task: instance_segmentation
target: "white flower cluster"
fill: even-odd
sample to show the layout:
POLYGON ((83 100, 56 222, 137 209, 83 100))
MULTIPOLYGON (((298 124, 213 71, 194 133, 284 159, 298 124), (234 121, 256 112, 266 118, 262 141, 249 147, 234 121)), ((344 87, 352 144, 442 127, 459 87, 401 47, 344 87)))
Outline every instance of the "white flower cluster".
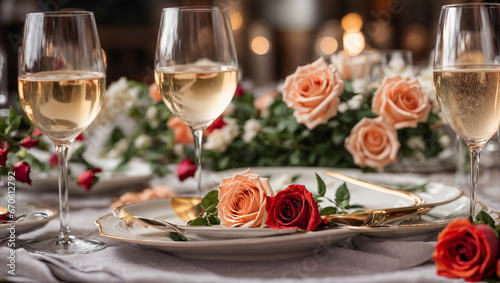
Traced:
POLYGON ((259 121, 255 119, 250 119, 245 122, 244 127, 243 126, 244 132, 242 138, 245 143, 250 143, 257 135, 261 129, 262 127, 259 121))
POLYGON ((122 157, 123 153, 127 150, 128 146, 128 141, 126 138, 122 138, 116 143, 115 144, 113 148, 106 153, 106 156, 110 158, 118 158, 122 157))
POLYGON ((224 122, 227 124, 222 128, 213 130, 207 138, 206 142, 204 144, 204 149, 222 152, 224 152, 227 148, 239 134, 239 128, 236 119, 224 117, 224 122))
POLYGON ((155 129, 158 127, 159 123, 159 122, 157 118, 158 114, 158 110, 155 106, 151 105, 146 109, 146 111, 145 115, 151 128, 155 129))
POLYGON ((128 113, 130 109, 138 99, 139 94, 140 90, 137 88, 131 88, 126 78, 122 76, 119 80, 112 83, 110 85, 106 91, 105 96, 105 101, 101 110, 98 116, 95 120, 93 124, 96 125, 105 125, 111 123, 116 120, 120 116, 128 113))

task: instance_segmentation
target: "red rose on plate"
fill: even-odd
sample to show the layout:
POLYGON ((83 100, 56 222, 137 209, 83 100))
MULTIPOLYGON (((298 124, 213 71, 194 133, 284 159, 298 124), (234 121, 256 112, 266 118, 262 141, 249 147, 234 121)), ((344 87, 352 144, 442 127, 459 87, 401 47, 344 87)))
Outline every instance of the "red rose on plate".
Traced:
POLYGON ((32 139, 31 136, 28 136, 21 141, 21 145, 27 149, 28 149, 34 146, 37 146, 39 142, 39 139, 32 139))
POLYGON ((0 148, 0 166, 6 166, 7 157, 8 151, 8 149, 4 148, 0 148))
POLYGON ((206 130, 210 133, 211 133, 216 129, 222 129, 226 124, 222 116, 219 116, 212 124, 208 126, 206 130))
POLYGON ((499 243, 494 231, 490 226, 482 224, 476 225, 471 224, 469 220, 465 219, 456 219, 447 225, 447 227, 439 234, 437 243, 433 257, 437 267, 437 275, 444 276, 450 278, 464 278, 468 281, 478 281, 494 274, 496 268, 499 243))
POLYGON ((178 165, 177 170, 177 174, 180 181, 183 181, 188 178, 194 176, 197 169, 197 167, 192 160, 188 159, 183 159, 178 165))
POLYGON ((96 173, 103 171, 99 168, 94 168, 90 170, 88 170, 80 174, 78 178, 77 183, 85 189, 86 191, 90 191, 91 188, 98 180, 96 173))
POLYGON ((322 222, 318 207, 312 196, 312 193, 306 190, 305 185, 297 185, 293 184, 288 186, 285 190, 279 192, 274 196, 267 196, 266 210, 268 214, 268 217, 265 223, 271 228, 278 229, 295 229, 299 228, 304 230, 311 231, 315 230, 322 222))
POLYGON ((15 164, 13 169, 15 178, 20 181, 23 182, 27 183, 30 185, 32 184, 29 176, 31 169, 28 163, 24 162, 25 161, 21 161, 15 164))

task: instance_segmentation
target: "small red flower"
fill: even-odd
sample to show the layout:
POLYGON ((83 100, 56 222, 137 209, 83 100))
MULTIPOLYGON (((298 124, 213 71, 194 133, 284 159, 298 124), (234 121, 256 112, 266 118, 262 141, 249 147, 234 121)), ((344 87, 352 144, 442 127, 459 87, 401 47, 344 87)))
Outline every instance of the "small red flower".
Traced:
POLYGON ((20 145, 28 149, 34 146, 37 146, 39 142, 39 139, 32 139, 31 136, 28 136, 22 140, 20 145))
POLYGON ((42 136, 43 134, 43 132, 37 128, 33 128, 35 129, 33 130, 31 135, 37 137, 42 136))
POLYGON ((31 169, 28 163, 24 162, 25 161, 20 161, 14 165, 13 172, 14 170, 14 177, 18 180, 22 182, 28 183, 30 185, 32 184, 29 176, 31 169))
POLYGON ((178 165, 177 170, 177 174, 180 181, 183 181, 188 178, 194 176, 197 169, 197 167, 192 160, 188 159, 183 159, 178 165))
POLYGON ((237 97, 242 97, 245 93, 244 89, 239 85, 238 85, 235 91, 235 94, 233 94, 237 97))
POLYGON ((293 184, 288 186, 285 190, 279 192, 274 196, 267 196, 266 209, 268 216, 265 224, 274 229, 296 229, 298 228, 309 231, 313 231, 323 222, 319 212, 318 206, 313 198, 312 193, 307 190, 304 185, 299 185, 293 184))
POLYGON ((218 129, 220 129, 227 125, 226 124, 224 121, 222 116, 219 116, 207 129, 208 132, 211 133, 212 133, 213 130, 218 129))
POLYGON ((49 164, 53 167, 59 166, 58 165, 58 161, 57 154, 54 153, 50 158, 49 160, 49 164))
POLYGON ((7 156, 9 150, 6 148, 0 148, 0 166, 6 166, 7 156))
POLYGON ((91 187, 98 181, 98 176, 97 178, 96 173, 103 171, 99 168, 93 168, 93 169, 85 171, 79 175, 77 183, 81 186, 87 191, 90 191, 91 187))
POLYGON ((85 138, 83 134, 79 134, 76 138, 75 140, 78 141, 84 141, 85 138))

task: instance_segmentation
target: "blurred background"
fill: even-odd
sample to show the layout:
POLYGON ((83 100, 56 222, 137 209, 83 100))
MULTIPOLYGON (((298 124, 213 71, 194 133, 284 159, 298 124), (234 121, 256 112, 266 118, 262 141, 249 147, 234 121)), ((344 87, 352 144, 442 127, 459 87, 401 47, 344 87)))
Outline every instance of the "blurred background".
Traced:
MULTIPOLYGON (((109 83, 123 76, 140 82, 153 83, 153 62, 159 22, 162 8, 177 6, 217 5, 229 8, 243 78, 259 86, 269 84, 280 80, 295 70, 297 66, 309 63, 321 56, 327 57, 342 50, 352 56, 364 51, 375 49, 409 49, 413 55, 414 64, 425 66, 429 64, 429 55, 434 45, 435 31, 441 6, 446 4, 483 1, 409 0, 229 0, 134 0, 0 0, 0 44, 4 54, 0 62, 1 69, 7 70, 0 91, 7 88, 11 101, 17 94, 17 51, 21 43, 25 14, 30 12, 58 10, 68 8, 81 8, 95 13, 101 44, 107 55, 107 82, 109 83)), ((0 99, 0 105, 5 104, 5 97, 0 99)))

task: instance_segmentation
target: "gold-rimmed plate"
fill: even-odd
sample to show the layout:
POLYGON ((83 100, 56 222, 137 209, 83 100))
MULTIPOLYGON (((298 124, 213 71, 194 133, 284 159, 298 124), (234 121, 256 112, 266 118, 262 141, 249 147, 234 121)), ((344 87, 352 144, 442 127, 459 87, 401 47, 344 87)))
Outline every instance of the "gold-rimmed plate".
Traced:
POLYGON ((18 222, 12 223, 0 223, 0 238, 8 237, 10 235, 11 231, 15 231, 15 234, 18 235, 32 231, 40 228, 44 226, 50 221, 57 217, 58 213, 55 209, 39 204, 18 202, 14 203, 9 207, 8 203, 5 202, 1 204, 4 207, 15 210, 15 215, 22 215, 31 212, 42 212, 48 215, 45 217, 31 217, 21 218, 18 222))

